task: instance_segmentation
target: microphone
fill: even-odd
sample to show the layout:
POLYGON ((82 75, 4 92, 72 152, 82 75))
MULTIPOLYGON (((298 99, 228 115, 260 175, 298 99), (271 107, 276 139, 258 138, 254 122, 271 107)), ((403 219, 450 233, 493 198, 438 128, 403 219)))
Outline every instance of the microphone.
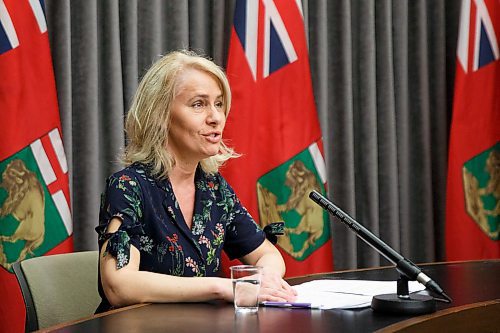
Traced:
POLYGON ((395 265, 399 273, 405 276, 412 281, 417 281, 424 285, 426 288, 443 297, 442 301, 450 303, 452 300, 443 290, 439 285, 428 276, 415 264, 401 255, 375 235, 335 205, 325 197, 316 191, 312 191, 309 196, 312 200, 324 209, 336 217, 356 233, 356 235, 395 265))

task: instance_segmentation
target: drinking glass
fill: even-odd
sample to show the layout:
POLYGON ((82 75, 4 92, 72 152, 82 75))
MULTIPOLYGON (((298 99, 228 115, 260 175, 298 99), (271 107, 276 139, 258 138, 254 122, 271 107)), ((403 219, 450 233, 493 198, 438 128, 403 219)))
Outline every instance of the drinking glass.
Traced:
POLYGON ((262 267, 249 265, 230 266, 233 287, 235 311, 239 313, 255 313, 258 311, 259 303, 258 297, 260 289, 262 274, 262 267))

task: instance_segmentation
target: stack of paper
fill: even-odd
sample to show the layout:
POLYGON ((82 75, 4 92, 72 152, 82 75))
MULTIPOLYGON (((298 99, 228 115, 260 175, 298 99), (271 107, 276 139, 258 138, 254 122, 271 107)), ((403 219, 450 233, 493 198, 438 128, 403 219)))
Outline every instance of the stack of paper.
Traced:
MULTIPOLYGON (((297 290, 298 294, 296 301, 292 303, 264 302, 264 305, 271 306, 296 307, 306 307, 324 309, 341 309, 358 308, 370 306, 372 297, 376 295, 385 294, 396 293, 397 289, 397 281, 391 281, 352 280, 335 280, 327 279, 325 280, 316 280, 293 286, 297 290)), ((426 288, 416 281, 408 281, 409 293, 421 291, 426 288)))

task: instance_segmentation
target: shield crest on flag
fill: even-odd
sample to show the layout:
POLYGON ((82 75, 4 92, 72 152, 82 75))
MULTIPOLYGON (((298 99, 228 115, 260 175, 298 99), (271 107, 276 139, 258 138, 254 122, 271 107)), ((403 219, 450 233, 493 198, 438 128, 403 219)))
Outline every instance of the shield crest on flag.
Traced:
POLYGON ((326 193, 319 166, 325 161, 315 161, 317 154, 311 153, 311 147, 318 147, 314 144, 261 177, 257 183, 257 190, 260 221, 262 227, 277 221, 285 221, 284 235, 278 237, 277 244, 286 252, 297 260, 304 260, 318 248, 329 240, 329 222, 328 215, 317 205, 309 199, 309 193, 313 190, 326 193))
POLYGON ((55 129, 49 133, 36 140, 29 145, 8 158, 0 162, 0 265, 11 272, 12 263, 31 257, 43 255, 65 239, 72 233, 70 208, 66 197, 58 184, 58 172, 53 171, 55 165, 67 172, 65 165, 65 159, 61 160, 55 157, 62 146, 58 130, 55 129), (45 238, 45 234, 50 234, 50 237, 45 238), (50 150, 55 153, 51 154, 50 150))
POLYGON ((465 163, 462 169, 466 208, 467 212, 480 228, 484 234, 488 236, 490 239, 495 241, 499 240, 500 218, 500 143, 498 142, 493 147, 479 154, 465 163))

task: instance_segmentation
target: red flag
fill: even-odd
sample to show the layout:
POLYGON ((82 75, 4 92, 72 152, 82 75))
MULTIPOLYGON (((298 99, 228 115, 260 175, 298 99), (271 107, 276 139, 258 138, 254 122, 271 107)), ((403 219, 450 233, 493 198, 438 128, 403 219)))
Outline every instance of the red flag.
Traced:
POLYGON ((500 258, 499 230, 500 226, 500 61, 499 45, 500 31, 500 2, 496 0, 465 0, 462 4, 459 36, 457 50, 457 61, 453 115, 451 128, 449 158, 446 217, 446 248, 448 260, 461 260, 495 258, 500 258))
POLYGON ((61 137, 61 129, 53 71, 43 4, 43 0, 20 1, 16 0, 0 0, 0 178, 0 332, 24 332, 25 309, 21 293, 12 269, 12 263, 31 257, 72 251, 72 227, 68 181, 68 170, 61 137))
POLYGON ((332 243, 330 235, 328 214, 307 197, 312 189, 325 193, 326 177, 320 128, 314 101, 302 11, 300 1, 280 0, 266 1, 237 1, 230 44, 227 72, 233 94, 231 111, 224 134, 231 146, 243 156, 229 162, 222 172, 234 188, 242 202, 263 227, 273 222, 285 221, 285 234, 278 237, 278 246, 284 257, 287 267, 287 276, 293 276, 333 270, 332 243))

